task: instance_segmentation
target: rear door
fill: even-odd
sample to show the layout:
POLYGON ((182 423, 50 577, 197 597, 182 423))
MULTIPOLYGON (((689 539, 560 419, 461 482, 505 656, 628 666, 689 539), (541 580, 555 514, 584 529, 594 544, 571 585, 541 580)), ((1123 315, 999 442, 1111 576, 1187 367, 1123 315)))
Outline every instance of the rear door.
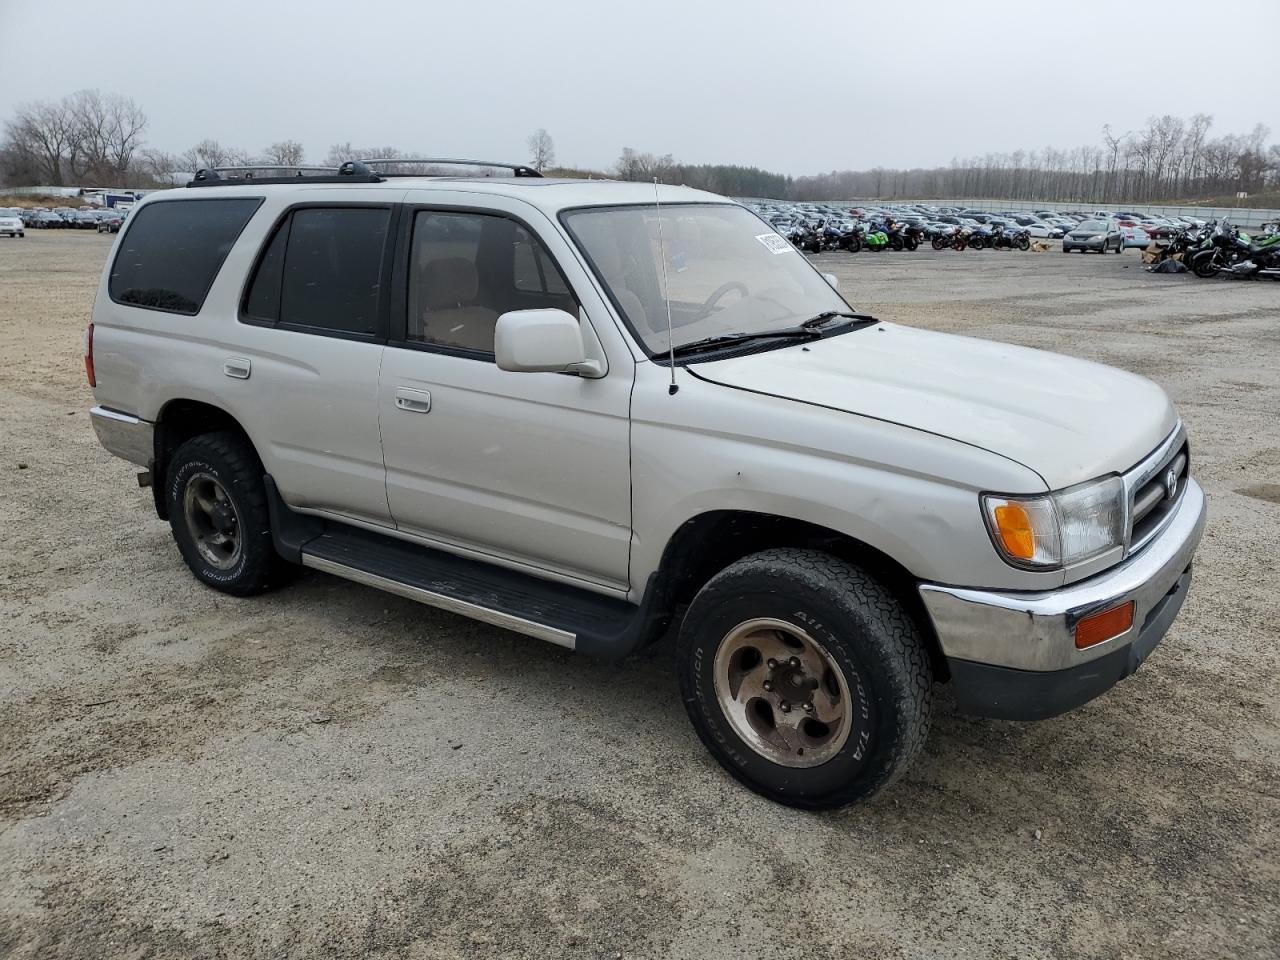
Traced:
POLYGON ((284 499, 292 507, 382 526, 391 526, 378 426, 378 375, 386 340, 390 252, 397 207, 356 191, 324 191, 325 201, 296 204, 282 210, 272 222, 242 292, 239 305, 240 343, 224 357, 227 392, 235 391, 245 412, 241 415, 284 499))

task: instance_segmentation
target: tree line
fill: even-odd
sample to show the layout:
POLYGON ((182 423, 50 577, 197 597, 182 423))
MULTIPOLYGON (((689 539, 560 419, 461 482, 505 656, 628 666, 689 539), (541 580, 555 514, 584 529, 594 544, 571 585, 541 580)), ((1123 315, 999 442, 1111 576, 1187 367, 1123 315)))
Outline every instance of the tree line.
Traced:
MULTIPOLYGON (((1171 116, 1151 117, 1144 128, 1119 134, 1104 124, 1100 143, 1069 149, 1022 150, 954 160, 947 166, 905 169, 875 168, 793 177, 746 165, 680 163, 671 154, 657 155, 626 146, 611 170, 598 171, 556 167, 554 141, 545 129, 539 129, 526 140, 530 165, 549 174, 682 184, 726 195, 805 200, 868 198, 979 198, 1109 203, 1179 201, 1280 190, 1280 144, 1268 144, 1271 131, 1260 123, 1248 134, 1209 135, 1213 118, 1198 113, 1189 119, 1171 116)), ((24 104, 5 123, 0 148, 0 181, 11 185, 168 186, 201 168, 247 165, 302 166, 307 162, 303 146, 286 138, 253 152, 206 138, 181 152, 165 152, 146 144, 147 117, 131 98, 85 89, 58 100, 24 104)), ((393 146, 356 147, 348 142, 333 144, 316 167, 333 167, 358 158, 398 159, 412 156, 393 146)))
POLYGON ((1249 133, 1208 137, 1213 118, 1198 113, 1188 120, 1170 115, 1150 118, 1144 129, 1118 134, 1105 124, 1100 143, 1067 150, 1049 148, 954 160, 946 167, 841 171, 795 179, 794 196, 809 199, 840 199, 858 197, 985 198, 1019 200, 1117 202, 1177 202, 1280 190, 1280 144, 1268 144, 1270 130, 1260 123, 1249 133))

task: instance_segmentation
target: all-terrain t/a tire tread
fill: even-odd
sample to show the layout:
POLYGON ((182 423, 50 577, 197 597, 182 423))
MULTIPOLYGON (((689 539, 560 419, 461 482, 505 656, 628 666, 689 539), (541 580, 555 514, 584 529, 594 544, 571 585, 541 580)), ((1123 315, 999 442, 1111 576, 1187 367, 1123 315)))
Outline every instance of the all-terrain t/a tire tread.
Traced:
POLYGON ((247 596, 263 592, 281 584, 291 577, 294 570, 275 550, 271 534, 269 510, 261 463, 251 444, 240 433, 221 431, 196 436, 182 444, 171 457, 166 472, 166 495, 172 529, 182 557, 195 576, 205 584, 232 595, 247 596), (212 570, 202 561, 187 532, 181 497, 187 468, 193 464, 201 465, 214 473, 235 502, 241 525, 244 560, 229 576, 212 570))
MULTIPOLYGON (((884 672, 889 682, 876 684, 875 689, 896 691, 894 702, 885 705, 898 717, 892 742, 873 743, 872 760, 853 782, 822 796, 777 795, 753 781, 731 763, 723 764, 735 777, 765 795, 794 806, 817 809, 837 807, 870 796, 893 783, 924 749, 932 719, 932 672, 929 656, 915 621, 887 587, 854 564, 819 550, 778 548, 751 555, 727 567, 710 580, 695 599, 680 636, 681 684, 686 705, 690 705, 690 672, 683 667, 695 642, 699 616, 698 599, 717 593, 736 578, 762 576, 774 583, 789 584, 825 597, 847 619, 857 624, 866 648, 857 650, 862 660, 875 659, 865 666, 884 672)), ((720 750, 695 716, 694 725, 704 743, 723 762, 720 750)))

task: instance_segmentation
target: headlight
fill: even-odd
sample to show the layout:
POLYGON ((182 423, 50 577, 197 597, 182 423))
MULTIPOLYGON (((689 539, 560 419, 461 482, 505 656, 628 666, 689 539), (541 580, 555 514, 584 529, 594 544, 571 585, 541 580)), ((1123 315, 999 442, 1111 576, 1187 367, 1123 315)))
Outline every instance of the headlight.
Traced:
POLYGON ((1016 566, 1038 569, 1056 569, 1096 557, 1123 545, 1125 514, 1124 484, 1119 477, 1113 476, 1040 496, 1026 497, 981 496, 983 512, 994 543, 1005 560, 1016 566))

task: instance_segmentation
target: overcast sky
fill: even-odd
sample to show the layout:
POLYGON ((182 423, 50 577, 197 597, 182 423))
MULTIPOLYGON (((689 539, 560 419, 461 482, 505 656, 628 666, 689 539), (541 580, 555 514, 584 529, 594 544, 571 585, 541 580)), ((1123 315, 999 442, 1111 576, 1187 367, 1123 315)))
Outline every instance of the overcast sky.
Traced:
POLYGON ((1140 127, 1151 114, 1212 114, 1212 134, 1247 131, 1261 121, 1280 134, 1280 101, 1276 101, 1280 0, 1052 4, 1037 2, 760 3, 742 0, 500 2, 219 0, 214 3, 143 0, 0 0, 0 119, 11 116, 15 105, 92 87, 133 97, 149 117, 148 144, 178 152, 207 137, 254 152, 281 138, 302 141, 309 160, 321 160, 331 144, 390 145, 424 154, 525 161, 525 139, 539 126, 551 132, 560 164, 605 168, 628 146, 690 162, 735 162, 792 174, 883 166, 932 166, 985 152, 1098 143, 1103 122, 1119 133, 1140 127), (1222 59, 1240 64, 1221 73, 1222 59))

